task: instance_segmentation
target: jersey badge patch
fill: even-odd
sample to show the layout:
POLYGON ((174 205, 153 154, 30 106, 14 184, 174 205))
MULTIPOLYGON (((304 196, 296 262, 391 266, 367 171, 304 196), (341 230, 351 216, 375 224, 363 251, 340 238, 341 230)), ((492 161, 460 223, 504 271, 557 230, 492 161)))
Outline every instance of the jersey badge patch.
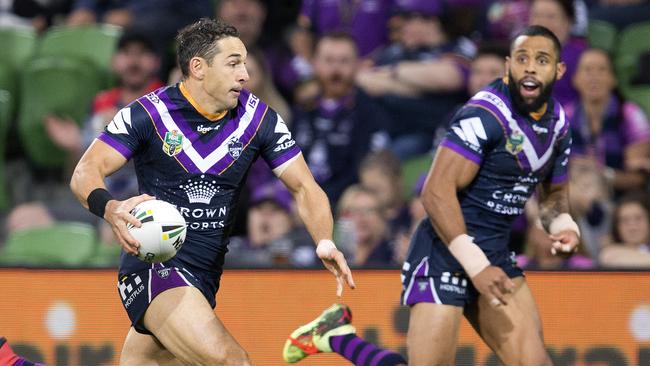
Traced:
POLYGON ((232 138, 228 144, 228 150, 231 157, 235 160, 239 158, 243 150, 243 143, 236 138, 232 138))
POLYGON ((522 151, 523 148, 524 136, 517 131, 513 131, 511 135, 508 138, 506 142, 505 149, 510 153, 514 155, 515 155, 522 151))
POLYGON ((183 135, 177 130, 173 130, 170 132, 166 132, 164 139, 162 148, 165 153, 170 156, 174 156, 181 152, 182 148, 183 139, 183 135))

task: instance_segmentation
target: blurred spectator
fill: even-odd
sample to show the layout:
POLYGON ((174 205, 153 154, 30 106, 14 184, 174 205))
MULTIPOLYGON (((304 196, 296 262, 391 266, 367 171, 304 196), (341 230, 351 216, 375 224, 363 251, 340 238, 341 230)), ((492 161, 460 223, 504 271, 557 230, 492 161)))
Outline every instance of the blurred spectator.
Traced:
MULTIPOLYGON (((334 0, 330 1, 308 0, 303 0, 301 11, 298 21, 299 26, 314 33, 317 38, 332 32, 348 32, 354 39, 361 56, 364 57, 387 43, 388 35, 388 23, 393 6, 393 0, 334 0)), ((414 0, 400 0, 413 2, 414 0)))
POLYGON ((650 3, 646 0, 601 0, 592 2, 597 3, 589 9, 589 14, 590 18, 606 21, 616 26, 620 30, 631 24, 642 22, 650 20, 650 3))
MULTIPOLYGON (((161 82, 155 76, 159 67, 159 60, 154 51, 154 47, 148 38, 138 33, 125 32, 118 42, 117 48, 112 60, 112 67, 120 86, 98 93, 93 102, 91 115, 80 129, 76 122, 68 118, 54 115, 48 116, 44 122, 48 133, 53 142, 63 149, 69 152, 71 168, 75 165, 82 153, 111 120, 117 111, 135 99, 162 86, 161 82)), ((25 224, 31 227, 48 225, 55 221, 83 221, 95 224, 96 218, 81 207, 67 188, 65 197, 50 197, 50 201, 26 204, 17 206, 8 217, 7 226, 9 230, 24 228, 25 224), (22 217, 33 217, 23 222, 22 217)), ((132 165, 129 164, 106 179, 107 187, 116 198, 124 199, 138 194, 138 186, 132 165)), ((100 230, 101 233, 112 235, 112 231, 100 230)), ((112 241, 112 237, 102 237, 106 241, 112 241)))
POLYGON ((393 265, 393 253, 388 238, 388 224, 385 214, 385 209, 382 205, 378 194, 368 188, 358 185, 352 185, 346 189, 338 204, 338 216, 347 218, 353 225, 353 233, 350 242, 340 244, 347 247, 351 254, 349 262, 353 267, 369 267, 393 265))
POLYGON ((437 127, 444 122, 455 106, 466 99, 465 89, 469 60, 475 50, 474 45, 468 41, 450 39, 445 31, 441 3, 437 1, 424 1, 420 3, 409 3, 399 9, 402 15, 403 21, 400 31, 399 41, 382 50, 375 59, 377 67, 360 71, 357 80, 358 85, 369 94, 377 99, 386 110, 390 119, 391 149, 403 160, 429 151, 432 146, 432 138, 437 127))
POLYGON ((67 0, 2 0, 0 3, 0 27, 31 28, 38 32, 42 32, 50 25, 54 22, 56 16, 66 14, 69 10, 69 4, 67 0))
POLYGON ((600 264, 605 267, 626 268, 639 268, 650 269, 650 204, 648 201, 648 194, 645 192, 636 192, 625 196, 620 201, 614 211, 612 230, 612 243, 604 247, 600 254, 600 264))
POLYGON ((329 197, 331 202, 336 202, 345 188, 357 181, 357 170, 362 158, 369 152, 386 146, 387 140, 383 121, 385 117, 367 97, 354 86, 354 78, 357 71, 359 60, 354 40, 346 33, 334 33, 322 37, 317 44, 314 60, 314 67, 321 94, 309 106, 295 109, 293 128, 296 141, 300 145, 312 173, 329 197))
POLYGON ((267 16, 267 11, 265 3, 260 0, 220 0, 218 3, 217 16, 221 19, 234 26, 239 31, 242 42, 248 47, 259 46, 259 42, 262 35, 263 26, 267 16))
POLYGON ((211 0, 75 0, 73 10, 68 19, 68 24, 74 26, 100 23, 111 24, 136 30, 151 39, 157 53, 161 59, 160 78, 166 78, 175 64, 175 60, 170 50, 178 30, 202 17, 212 17, 214 12, 211 0))
MULTIPOLYGON (((488 6, 487 17, 487 40, 504 42, 505 45, 510 38, 529 24, 529 15, 531 4, 529 0, 498 0, 493 2, 488 6)), ((575 36, 582 37, 586 36, 587 32, 588 18, 588 6, 586 2, 582 0, 573 0, 574 14, 573 26, 570 33, 575 36)))
POLYGON ((578 61, 581 54, 587 47, 586 41, 582 38, 572 37, 571 32, 573 26, 576 18, 576 13, 573 0, 533 0, 531 4, 529 19, 529 25, 541 25, 552 31, 557 36, 562 46, 560 59, 566 66, 566 72, 561 80, 556 81, 553 90, 553 95, 563 106, 575 101, 578 97, 577 92, 572 84, 572 78, 577 68, 578 61))
POLYGON ((566 111, 571 123, 573 142, 573 155, 596 160, 604 168, 603 173, 612 187, 619 192, 644 188, 647 183, 647 175, 650 171, 650 123, 641 108, 630 102, 622 100, 614 91, 616 83, 611 60, 603 50, 589 49, 581 55, 573 82, 581 97, 577 103, 567 105, 566 111))
POLYGON ((496 79, 501 78, 505 76, 505 60, 508 55, 508 49, 495 45, 485 44, 479 48, 476 55, 471 62, 467 88, 469 96, 472 96, 496 79))
POLYGON ((362 159, 359 169, 359 177, 361 185, 368 188, 376 193, 379 200, 384 208, 385 216, 389 223, 389 238, 392 240, 399 232, 408 230, 410 223, 409 211, 403 196, 403 178, 401 166, 401 162, 393 153, 388 150, 381 150, 376 152, 370 153, 362 159))
MULTIPOLYGON (((294 245, 293 241, 289 237, 294 229, 294 224, 292 214, 292 200, 291 195, 280 183, 276 181, 256 188, 251 194, 250 203, 247 213, 247 237, 233 237, 229 246, 229 264, 236 266, 259 266, 266 267, 276 265, 287 265, 294 245)), ((314 248, 312 243, 311 247, 313 252, 314 248)))
MULTIPOLYGON (((524 253, 515 257, 517 265, 523 269, 532 270, 582 269, 589 269, 594 267, 595 263, 586 252, 584 246, 580 246, 578 252, 567 258, 560 256, 553 255, 551 251, 553 240, 549 238, 549 234, 543 229, 539 220, 538 202, 534 199, 529 199, 526 205, 525 210, 528 222, 533 223, 529 226, 526 238, 524 253)), ((580 241, 584 244, 588 239, 582 236, 580 241)))
POLYGON ((570 163, 569 176, 569 189, 571 193, 569 197, 569 204, 572 216, 580 228, 583 252, 596 259, 603 244, 606 240, 610 225, 612 208, 610 191, 602 174, 599 164, 589 159, 573 158, 570 163))
POLYGON ((265 53, 274 82, 283 96, 288 100, 292 101, 294 88, 300 83, 312 76, 313 72, 310 63, 311 49, 300 48, 301 42, 292 42, 294 36, 299 38, 302 34, 290 32, 287 37, 288 39, 278 38, 270 40, 265 45, 263 30, 267 15, 266 3, 261 0, 220 0, 218 4, 216 13, 218 18, 236 27, 240 33, 240 37, 248 49, 259 48, 265 53))
MULTIPOLYGON (((472 60, 469 69, 468 81, 466 86, 468 95, 472 96, 496 79, 504 77, 506 72, 505 63, 506 56, 508 56, 508 49, 497 44, 493 43, 486 43, 479 47, 475 57, 472 60)), ((437 127, 433 140, 434 151, 447 133, 447 122, 437 127)), ((464 105, 465 100, 455 106, 454 113, 449 113, 449 118, 464 105)))
POLYGON ((288 104, 274 85, 269 65, 264 54, 257 48, 248 49, 248 56, 246 62, 246 67, 250 78, 245 87, 252 92, 273 109, 282 117, 287 125, 291 127, 292 114, 288 104))
POLYGON ((408 204, 408 210, 410 218, 410 224, 407 230, 401 230, 397 235, 394 242, 394 263, 403 263, 406 259, 412 235, 421 221, 428 218, 427 214, 422 203, 420 196, 422 190, 428 173, 423 173, 418 179, 412 190, 412 194, 408 204))
MULTIPOLYGON (((90 117, 84 123, 81 130, 76 122, 66 117, 51 115, 45 119, 45 125, 48 133, 53 142, 63 149, 69 152, 73 167, 83 152, 119 110, 140 96, 164 86, 156 76, 160 66, 160 61, 155 52, 155 48, 151 40, 143 34, 137 32, 127 31, 119 39, 115 53, 112 58, 111 65, 114 74, 117 78, 118 86, 114 88, 101 92, 94 98, 90 117)), ((130 190, 127 195, 122 197, 130 197, 134 191, 130 190)), ((113 193, 119 195, 118 191, 113 193)))

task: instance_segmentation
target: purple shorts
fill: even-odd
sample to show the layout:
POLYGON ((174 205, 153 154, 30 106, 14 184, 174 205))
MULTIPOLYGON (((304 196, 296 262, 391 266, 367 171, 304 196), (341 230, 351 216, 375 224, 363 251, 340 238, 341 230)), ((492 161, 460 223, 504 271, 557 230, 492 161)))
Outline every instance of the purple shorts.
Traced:
POLYGON ((195 287, 201 291, 213 309, 216 305, 216 294, 218 290, 220 277, 213 273, 191 270, 181 266, 165 266, 160 263, 152 264, 152 268, 122 276, 118 280, 118 291, 123 305, 135 330, 143 334, 152 334, 145 327, 143 323, 144 314, 155 297, 167 290, 178 287, 187 286, 195 287))

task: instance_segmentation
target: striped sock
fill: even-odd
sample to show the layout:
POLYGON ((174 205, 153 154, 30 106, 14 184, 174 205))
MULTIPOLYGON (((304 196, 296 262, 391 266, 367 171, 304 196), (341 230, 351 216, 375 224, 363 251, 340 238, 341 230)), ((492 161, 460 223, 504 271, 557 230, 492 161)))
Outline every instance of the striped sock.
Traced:
POLYGON ((393 366, 402 364, 406 365, 407 363, 402 356, 391 351, 382 349, 373 344, 368 342, 354 334, 345 334, 347 335, 335 336, 330 337, 330 345, 333 351, 341 355, 353 363, 357 366, 393 366))

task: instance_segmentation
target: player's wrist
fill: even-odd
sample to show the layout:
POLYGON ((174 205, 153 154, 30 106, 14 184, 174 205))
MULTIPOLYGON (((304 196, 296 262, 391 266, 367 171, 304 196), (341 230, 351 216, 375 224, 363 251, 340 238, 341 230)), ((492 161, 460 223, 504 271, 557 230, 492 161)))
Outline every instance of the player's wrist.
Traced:
POLYGON ((555 235, 567 230, 574 231, 579 238, 581 236, 578 224, 576 223, 568 213, 562 213, 556 217, 552 220, 549 226, 549 232, 551 235, 555 235))
POLYGON ((472 278, 489 266, 491 265, 485 254, 473 241, 473 237, 466 234, 461 234, 453 239, 448 246, 449 250, 462 266, 469 277, 472 278))
POLYGON ((90 193, 87 198, 88 208, 90 212, 101 218, 104 218, 106 207, 109 201, 114 200, 113 196, 106 189, 102 188, 97 188, 90 193))
POLYGON ((336 246, 332 240, 327 239, 323 239, 318 242, 316 249, 316 252, 319 258, 325 257, 329 257, 333 251, 337 250, 336 246))

